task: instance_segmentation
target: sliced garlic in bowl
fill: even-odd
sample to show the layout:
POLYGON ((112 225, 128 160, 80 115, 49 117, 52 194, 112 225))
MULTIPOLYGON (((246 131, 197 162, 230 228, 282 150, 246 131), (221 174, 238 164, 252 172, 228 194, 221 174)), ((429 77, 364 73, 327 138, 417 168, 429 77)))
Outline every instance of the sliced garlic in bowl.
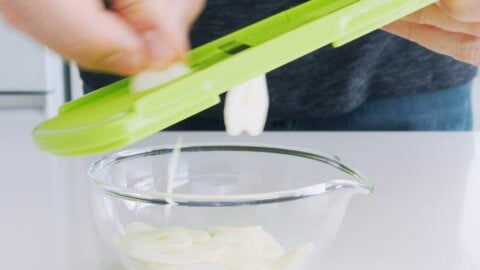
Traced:
POLYGON ((186 229, 191 238, 193 243, 201 243, 209 241, 211 237, 209 233, 200 230, 186 229))
POLYGON ((158 230, 156 228, 148 224, 139 222, 134 222, 127 225, 126 230, 127 233, 130 234, 143 232, 152 231, 158 230))
POLYGON ((219 244, 224 244, 237 251, 243 252, 247 252, 253 254, 261 254, 263 247, 263 243, 258 231, 224 231, 220 232, 212 234, 212 241, 219 244))
POLYGON ((130 234, 123 238, 123 244, 130 248, 176 248, 187 247, 192 244, 192 240, 190 236, 186 230, 174 229, 168 228, 166 229, 162 229, 147 231, 138 232, 130 234))
POLYGON ((291 267, 299 266, 302 260, 307 254, 307 248, 303 247, 297 250, 287 253, 277 240, 260 226, 240 227, 212 227, 207 231, 180 227, 174 228, 159 228, 146 224, 136 222, 127 226, 128 230, 121 240, 122 248, 141 265, 148 270, 185 270, 194 269, 257 270, 298 270, 291 267))

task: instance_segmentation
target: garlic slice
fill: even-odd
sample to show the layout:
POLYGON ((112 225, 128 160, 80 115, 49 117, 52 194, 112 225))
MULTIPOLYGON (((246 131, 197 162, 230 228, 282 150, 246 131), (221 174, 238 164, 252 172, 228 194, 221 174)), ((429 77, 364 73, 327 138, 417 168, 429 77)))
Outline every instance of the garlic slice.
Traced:
POLYGON ((131 234, 143 232, 154 231, 158 229, 148 224, 143 223, 139 222, 132 222, 134 223, 130 223, 126 228, 126 232, 129 234, 131 234))
POLYGON ((247 109, 246 114, 248 121, 245 126, 245 130, 248 135, 253 136, 257 136, 261 135, 264 129, 266 122, 268 113, 269 103, 269 96, 267 83, 265 75, 254 80, 251 88, 249 97, 250 101, 249 106, 247 109))
POLYGON ((309 243, 295 250, 289 252, 275 262, 274 267, 273 269, 278 270, 292 270, 303 269, 306 262, 307 257, 313 249, 314 247, 313 243, 309 243))
POLYGON ((263 247, 263 243, 261 237, 259 233, 254 231, 222 231, 224 232, 219 232, 212 235, 212 242, 225 245, 236 251, 253 254, 261 254, 263 247))
POLYGON ((262 133, 267 119, 269 104, 269 98, 267 80, 265 75, 263 75, 234 88, 227 93, 224 111, 225 126, 229 135, 234 136, 238 136, 245 132, 252 136, 257 136, 262 133))
MULTIPOLYGON (((171 157, 169 158, 168 163, 167 171, 166 192, 168 194, 172 194, 174 189, 174 181, 176 176, 177 170, 177 166, 179 162, 180 155, 182 142, 183 138, 181 135, 178 139, 174 148, 172 151, 171 157)), ((169 204, 165 206, 165 213, 164 211, 165 218, 169 218, 171 214, 171 204, 169 204)), ((173 203, 173 200, 169 197, 165 200, 169 203, 173 203)))
MULTIPOLYGON (((265 74, 234 88, 227 93, 226 101, 224 111, 225 124, 228 135, 235 136, 241 135, 244 132, 252 136, 257 136, 262 133, 267 119, 269 104, 269 98, 267 80, 265 74)), ((130 90, 133 92, 141 92, 167 83, 191 72, 191 69, 185 63, 179 63, 171 66, 166 69, 157 71, 152 70, 143 72, 132 77, 130 81, 130 90)))
POLYGON ((152 70, 143 72, 136 75, 131 78, 130 85, 130 90, 133 92, 138 92, 150 89, 151 88, 162 85, 187 74, 191 71, 188 65, 181 63, 177 63, 179 64, 174 64, 167 68, 163 70, 152 70))
POLYGON ((168 228, 166 229, 160 229, 148 231, 144 231, 130 234, 126 235, 123 239, 123 243, 127 249, 136 248, 140 248, 144 249, 149 248, 178 248, 187 247, 192 244, 192 240, 189 234, 185 230, 173 229, 168 228))
POLYGON ((238 136, 243 133, 246 119, 243 115, 247 100, 246 96, 250 88, 251 81, 241 85, 234 88, 227 93, 225 102, 224 113, 224 121, 226 129, 227 134, 231 136, 238 136))

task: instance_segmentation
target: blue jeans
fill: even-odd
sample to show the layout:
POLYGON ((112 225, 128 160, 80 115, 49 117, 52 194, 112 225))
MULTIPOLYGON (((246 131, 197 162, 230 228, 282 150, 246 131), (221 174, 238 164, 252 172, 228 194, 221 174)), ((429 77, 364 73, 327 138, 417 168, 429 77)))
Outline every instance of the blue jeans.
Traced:
POLYGON ((472 130, 473 122, 472 104, 471 100, 472 92, 472 83, 448 89, 432 92, 372 101, 366 103, 357 109, 347 114, 323 120, 316 121, 309 123, 299 123, 295 128, 310 128, 318 130, 353 130, 366 131, 370 130, 387 131, 467 131, 472 130))
MULTIPOLYGON (((266 126, 266 130, 281 131, 403 131, 467 131, 472 130, 473 121, 471 100, 472 88, 472 82, 464 85, 444 90, 379 100, 370 101, 351 112, 343 115, 327 118, 294 120, 276 121, 269 121, 266 126)), ((194 117, 181 122, 167 130, 208 130, 225 130, 224 123, 220 120, 202 119, 194 117)))

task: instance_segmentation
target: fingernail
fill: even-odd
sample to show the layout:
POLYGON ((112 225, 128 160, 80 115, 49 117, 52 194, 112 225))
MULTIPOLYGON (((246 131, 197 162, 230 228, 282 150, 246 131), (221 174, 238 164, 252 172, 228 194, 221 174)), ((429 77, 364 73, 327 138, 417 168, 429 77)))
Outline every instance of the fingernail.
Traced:
POLYGON ((163 67, 167 65, 170 60, 167 51, 167 49, 157 33, 154 31, 144 32, 144 37, 147 44, 149 60, 148 58, 149 63, 150 61, 150 66, 155 67, 163 67))
POLYGON ((190 47, 190 45, 187 37, 181 37, 181 35, 176 35, 173 40, 169 41, 172 47, 171 54, 171 59, 170 63, 183 62, 188 62, 188 51, 190 47))
POLYGON ((189 40, 189 29, 187 26, 186 28, 182 28, 178 30, 178 34, 176 36, 176 43, 179 48, 185 51, 189 49, 190 45, 189 40))

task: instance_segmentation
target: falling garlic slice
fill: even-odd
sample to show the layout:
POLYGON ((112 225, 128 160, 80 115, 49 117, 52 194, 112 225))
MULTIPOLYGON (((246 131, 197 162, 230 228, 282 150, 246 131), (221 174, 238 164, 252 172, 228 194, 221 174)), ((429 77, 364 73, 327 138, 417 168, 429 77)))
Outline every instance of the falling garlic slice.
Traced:
POLYGON ((269 97, 266 76, 264 75, 247 82, 234 88, 227 93, 226 101, 224 111, 225 124, 228 134, 232 136, 236 136, 240 135, 244 132, 252 136, 257 136, 262 133, 266 123, 269 105, 269 97))

